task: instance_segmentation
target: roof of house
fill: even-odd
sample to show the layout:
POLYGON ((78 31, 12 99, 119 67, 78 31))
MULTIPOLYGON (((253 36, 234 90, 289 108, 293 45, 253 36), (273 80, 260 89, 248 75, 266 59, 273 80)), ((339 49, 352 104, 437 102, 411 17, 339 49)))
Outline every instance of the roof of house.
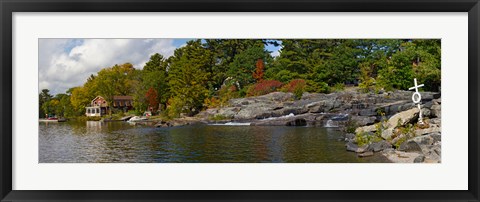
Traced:
POLYGON ((131 96, 113 96, 113 100, 133 100, 133 97, 131 96))
POLYGON ((98 96, 94 98, 91 102, 92 102, 100 98, 104 99, 103 98, 102 96, 98 96))

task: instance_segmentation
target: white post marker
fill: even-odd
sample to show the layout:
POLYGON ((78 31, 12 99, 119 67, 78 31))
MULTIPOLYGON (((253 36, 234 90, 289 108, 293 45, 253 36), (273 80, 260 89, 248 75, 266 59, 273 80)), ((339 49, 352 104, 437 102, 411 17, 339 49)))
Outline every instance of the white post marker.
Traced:
POLYGON ((419 121, 417 121, 421 124, 423 124, 421 106, 420 107, 421 101, 421 95, 418 91, 418 88, 425 86, 423 85, 425 84, 417 85, 417 80, 418 79, 414 78, 414 87, 409 88, 409 90, 411 90, 415 89, 415 91, 412 96, 412 100, 417 106, 419 110, 419 121))

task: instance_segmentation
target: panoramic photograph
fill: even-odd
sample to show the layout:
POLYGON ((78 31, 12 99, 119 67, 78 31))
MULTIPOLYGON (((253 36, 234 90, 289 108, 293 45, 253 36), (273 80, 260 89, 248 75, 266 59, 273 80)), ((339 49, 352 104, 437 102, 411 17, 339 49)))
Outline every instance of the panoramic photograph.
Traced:
POLYGON ((441 39, 226 39, 144 38, 121 39, 43 38, 38 40, 38 76, 39 163, 441 163, 441 39))

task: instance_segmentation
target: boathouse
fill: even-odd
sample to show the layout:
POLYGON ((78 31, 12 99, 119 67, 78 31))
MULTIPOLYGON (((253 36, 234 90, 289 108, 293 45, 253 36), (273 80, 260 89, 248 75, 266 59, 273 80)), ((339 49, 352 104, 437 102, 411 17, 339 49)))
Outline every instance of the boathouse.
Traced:
MULTIPOLYGON (((91 101, 90 106, 86 107, 86 116, 102 116, 106 114, 109 107, 108 102, 101 96, 97 96, 91 101)), ((125 111, 129 110, 133 108, 133 97, 131 96, 113 96, 113 108, 121 109, 125 111)))

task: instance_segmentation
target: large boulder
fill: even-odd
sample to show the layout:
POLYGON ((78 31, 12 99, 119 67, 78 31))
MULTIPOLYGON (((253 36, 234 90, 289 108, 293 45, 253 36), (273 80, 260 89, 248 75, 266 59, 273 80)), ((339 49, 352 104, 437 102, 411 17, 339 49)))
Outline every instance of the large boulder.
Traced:
POLYGON ((311 103, 306 105, 306 107, 310 113, 322 113, 327 112, 331 110, 335 107, 335 100, 322 100, 320 101, 313 102, 311 103))
POLYGON ((435 118, 441 118, 441 105, 437 104, 433 104, 430 111, 431 111, 431 116, 435 118))
POLYGON ((217 115, 220 115, 226 118, 234 118, 236 114, 237 114, 239 110, 240 112, 240 108, 236 107, 225 107, 227 108, 222 108, 218 109, 217 115))
POLYGON ((391 150, 386 150, 386 151, 382 153, 387 159, 394 163, 414 163, 416 158, 422 155, 422 154, 414 152, 407 152, 391 150))
POLYGON ((352 116, 350 120, 353 122, 358 126, 363 126, 370 125, 375 123, 376 117, 374 116, 352 116))
POLYGON ((255 105, 253 106, 249 106, 241 109, 239 112, 235 114, 234 118, 237 120, 245 120, 261 118, 266 118, 271 117, 271 112, 273 109, 273 108, 269 106, 259 105, 255 105))
POLYGON ((426 134, 435 133, 441 133, 441 129, 438 125, 434 124, 430 124, 430 127, 423 129, 419 129, 415 130, 415 135, 417 136, 421 136, 426 134))
POLYGON ((423 155, 419 155, 419 156, 415 158, 413 162, 416 163, 420 163, 424 162, 425 158, 425 156, 423 155))
POLYGON ((368 146, 367 150, 375 152, 377 152, 390 148, 392 148, 392 145, 384 140, 381 140, 383 141, 373 143, 368 146))
POLYGON ((438 142, 432 145, 424 146, 423 153, 425 154, 425 158, 424 162, 427 163, 440 163, 441 161, 441 144, 442 143, 438 142))
POLYGON ((386 128, 394 128, 398 125, 402 125, 402 126, 412 122, 418 118, 419 110, 418 108, 413 108, 408 110, 400 112, 390 117, 386 124, 383 126, 386 128))
POLYGON ((368 149, 368 145, 365 145, 360 147, 352 141, 348 141, 350 142, 347 142, 345 146, 346 146, 346 150, 349 151, 359 153, 363 153, 369 151, 368 149))
POLYGON ((358 133, 371 132, 375 132, 377 129, 377 125, 375 124, 373 125, 365 126, 356 128, 355 133, 360 134, 358 133))
POLYGON ((394 133, 393 132, 394 129, 392 128, 386 128, 388 129, 384 129, 381 134, 382 138, 386 140, 392 139, 390 138, 392 137, 394 133))
POLYGON ((441 134, 439 133, 431 133, 429 134, 415 137, 411 139, 420 145, 432 145, 437 142, 441 141, 441 134))
POLYGON ((412 140, 409 140, 404 142, 399 146, 398 151, 410 152, 423 153, 423 151, 419 144, 416 142, 412 140))
POLYGON ((354 142, 350 141, 346 143, 345 146, 347 151, 356 152, 358 149, 358 144, 357 146, 354 142))

